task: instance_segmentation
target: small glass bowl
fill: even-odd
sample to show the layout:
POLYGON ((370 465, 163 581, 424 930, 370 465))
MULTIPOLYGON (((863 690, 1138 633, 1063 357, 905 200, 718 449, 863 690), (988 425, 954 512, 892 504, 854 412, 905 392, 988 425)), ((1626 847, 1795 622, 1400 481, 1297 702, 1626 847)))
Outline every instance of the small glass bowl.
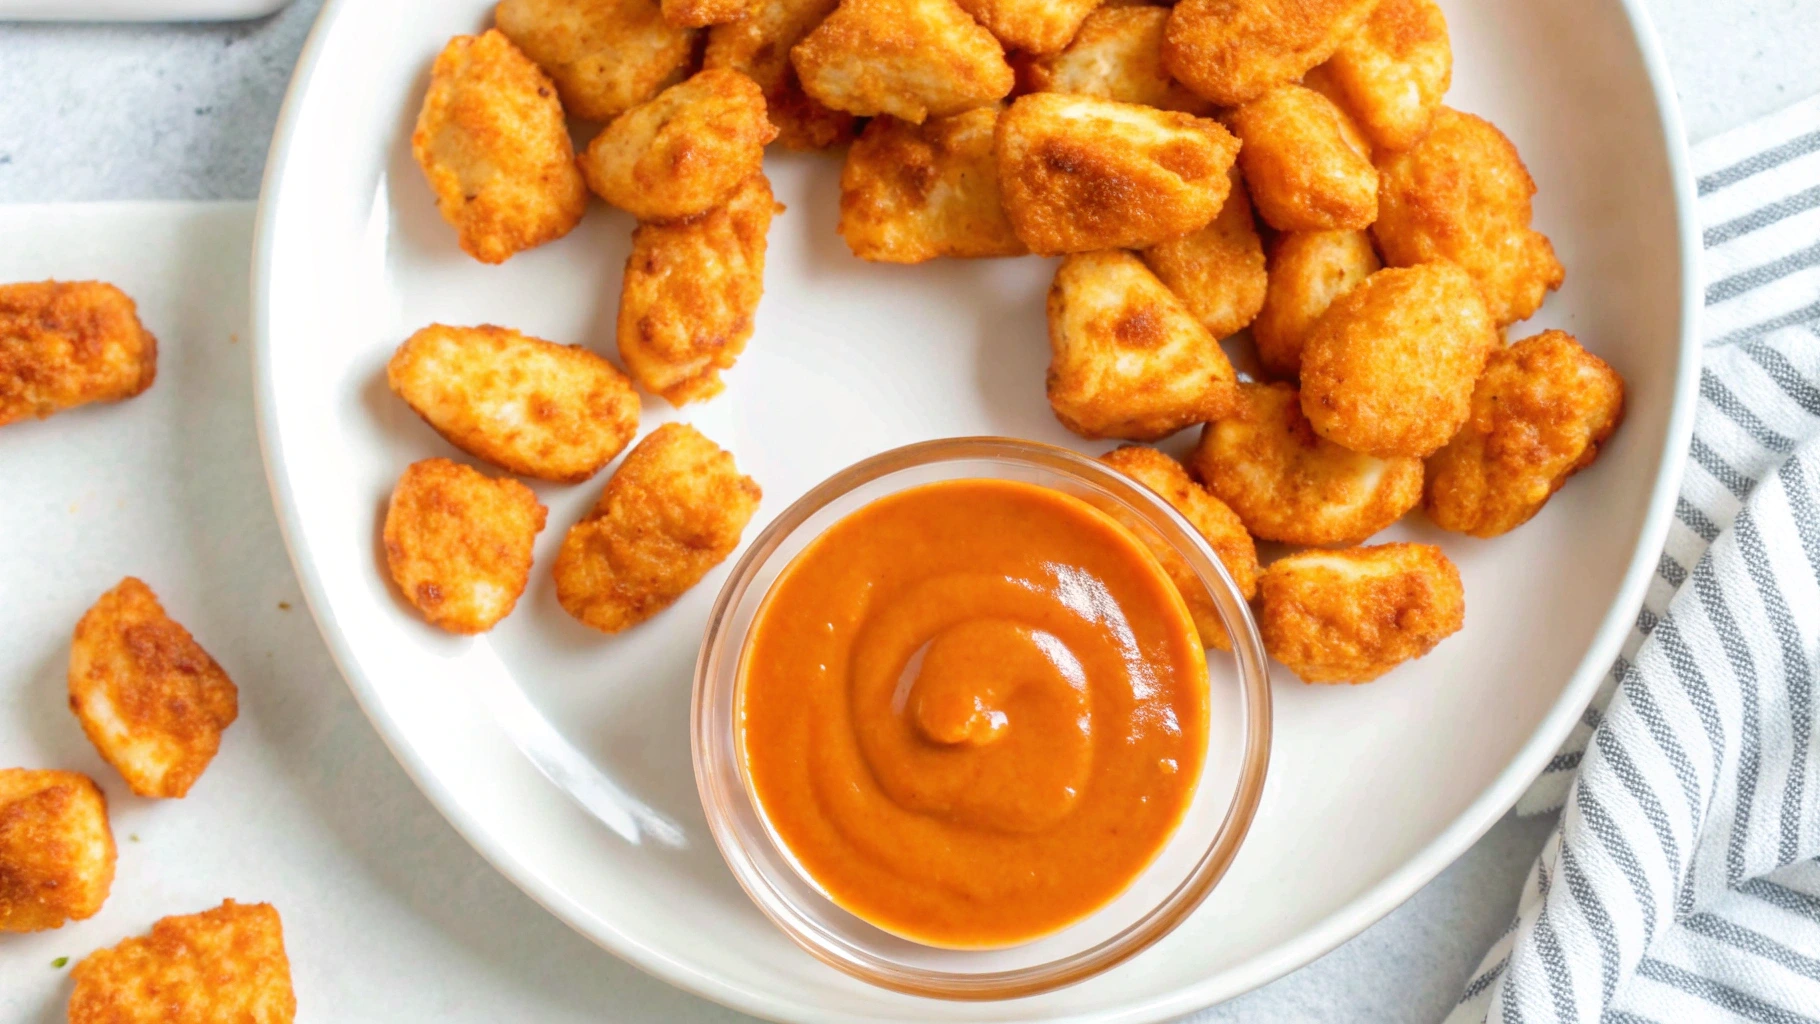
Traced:
POLYGON ((1102 463, 1062 448, 1020 440, 984 437, 937 440, 895 449, 856 463, 811 490, 770 524, 752 543, 716 599, 698 661, 692 701, 692 754, 697 782, 709 826, 733 874, 761 910, 793 940, 821 961, 869 983, 920 996, 980 1000, 1025 996, 1086 980, 1138 954, 1174 929, 1199 905, 1223 875, 1251 824, 1264 781, 1270 746, 1271 704, 1264 650, 1244 598, 1204 539, 1166 501, 1102 463), (1096 505, 1149 542, 1176 552, 1205 585, 1234 644, 1230 655, 1209 648, 1209 742, 1200 783, 1179 828, 1148 868, 1110 904, 1059 931, 1007 949, 959 950, 927 946, 893 935, 840 908, 801 868, 770 826, 749 782, 734 722, 747 633, 774 579, 806 545, 836 521, 884 495, 939 480, 1007 478, 1055 489, 1096 505))

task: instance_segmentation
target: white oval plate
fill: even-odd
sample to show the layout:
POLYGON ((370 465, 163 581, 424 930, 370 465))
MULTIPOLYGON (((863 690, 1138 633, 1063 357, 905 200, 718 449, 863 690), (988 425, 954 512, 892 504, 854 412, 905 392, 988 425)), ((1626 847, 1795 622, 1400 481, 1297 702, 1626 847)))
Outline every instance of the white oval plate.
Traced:
MULTIPOLYGON (((768 925, 727 873, 702 821, 688 756, 689 678, 706 612, 727 566, 649 624, 610 640, 578 626, 557 607, 546 569, 565 529, 595 500, 600 484, 537 488, 551 512, 531 587, 516 613, 487 637, 461 640, 426 627, 391 592, 378 553, 378 524, 393 481, 411 460, 455 453, 386 390, 382 365, 400 339, 427 322, 496 323, 609 352, 630 219, 597 203, 572 236, 490 268, 460 254, 409 154, 408 136, 433 57, 448 37, 488 23, 483 0, 331 1, 306 49, 282 115, 263 193, 254 276, 258 411, 271 485, 302 585, 336 659, 380 733, 432 801, 489 860, 551 911, 608 949, 674 984, 750 1013, 793 1020, 1158 1020, 1228 998, 1308 962, 1386 914, 1463 851, 1507 809, 1555 751, 1619 650, 1664 539, 1690 429, 1697 370, 1692 196, 1672 90, 1636 0, 1448 0, 1458 67, 1451 103, 1492 118, 1516 140, 1541 186, 1537 215, 1569 269, 1568 283, 1532 325, 1567 327, 1622 371, 1630 384, 1629 418, 1603 456, 1528 526, 1494 543, 1441 535, 1416 519, 1385 534, 1441 541, 1460 565, 1470 597, 1466 628, 1430 656, 1368 687, 1313 687, 1278 679, 1276 748, 1261 812, 1229 875, 1191 922, 1135 962, 1067 991, 997 1005, 930 1003, 867 987, 814 962, 768 925)), ((1043 300, 1053 260, 946 261, 905 269, 856 261, 835 234, 838 158, 777 154, 766 165, 789 212, 776 220, 758 331, 721 397, 684 415, 731 450, 766 491, 750 535, 825 474, 890 446, 940 436, 999 433, 1075 445, 1046 408, 1043 300)), ((647 402, 646 429, 674 412, 647 402)))

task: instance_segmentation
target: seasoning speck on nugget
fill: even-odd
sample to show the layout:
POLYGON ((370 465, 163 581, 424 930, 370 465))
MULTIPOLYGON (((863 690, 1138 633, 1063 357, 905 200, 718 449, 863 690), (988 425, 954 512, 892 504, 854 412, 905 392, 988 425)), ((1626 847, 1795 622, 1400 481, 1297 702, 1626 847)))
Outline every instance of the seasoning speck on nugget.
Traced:
POLYGON ((1066 46, 1076 35, 1084 20, 1104 0, 958 0, 959 5, 983 25, 1008 48, 1035 54, 1052 53, 1066 46))
POLYGON ((618 350, 625 365, 639 385, 676 406, 712 397, 724 388, 719 372, 732 367, 752 334, 755 314, 762 294, 768 227, 773 216, 784 208, 775 202, 766 177, 759 173, 746 180, 728 202, 699 217, 670 224, 643 224, 635 231, 623 278, 617 325, 618 350))
POLYGON ((114 875, 116 851, 110 828, 105 797, 89 778, 76 772, 0 768, 0 932, 31 932, 57 928, 66 921, 94 916, 108 896, 114 875))
POLYGON ((1285 557, 1267 566, 1259 577, 1258 626, 1267 651, 1308 683, 1363 683, 1377 678, 1401 663, 1423 656, 1463 626, 1464 598, 1459 572, 1437 546, 1397 543, 1335 551, 1309 551, 1285 557))
POLYGON ((1342 44, 1325 66, 1345 106, 1377 148, 1398 152, 1415 144, 1428 132, 1435 113, 1451 83, 1452 55, 1445 17, 1435 0, 1381 0, 1361 30, 1342 44))
POLYGON ((999 120, 995 144, 1003 202, 1015 231, 1033 253, 1056 254, 1112 248, 1142 248, 1198 230, 1214 220, 1232 187, 1229 172, 1239 151, 1239 142, 1215 120, 1090 97, 1056 93, 1037 93, 1019 97, 999 120))
POLYGON ((734 21, 748 14, 753 6, 753 0, 660 0, 663 18, 672 25, 683 27, 702 27, 734 21))
POLYGON ((861 116, 887 114, 918 124, 927 117, 953 114, 1002 99, 1014 86, 1014 74, 998 41, 951 0, 843 0, 836 11, 790 51, 805 92, 826 106, 861 116))
POLYGON ((671 422, 656 429, 633 449, 608 483, 594 509, 567 533, 556 561, 554 573, 559 603, 577 620, 604 633, 617 633, 646 620, 672 604, 732 552, 761 500, 761 489, 752 479, 740 474, 732 457, 689 425, 671 422))
POLYGON ((643 221, 667 221, 697 216, 726 201, 740 184, 761 171, 764 146, 778 133, 766 118, 764 94, 753 80, 736 71, 710 68, 619 116, 590 142, 579 163, 590 188, 604 199, 643 221))
POLYGON ((1343 41, 1355 34, 1370 13, 1377 0, 1183 0, 1175 6, 1167 26, 1162 53, 1165 65, 1180 82, 1218 106, 1233 106, 1254 100, 1275 86, 1297 81, 1310 69, 1328 59, 1343 41))
POLYGON ((1475 388, 1466 425, 1449 444, 1428 460, 1426 505, 1431 520, 1443 528, 1486 538, 1502 534, 1531 519, 1571 475, 1591 464, 1622 418, 1625 385, 1618 373, 1563 331, 1548 331, 1494 352, 1475 388))
POLYGON ((462 250, 484 263, 498 264, 518 253, 564 236, 579 222, 587 204, 587 191, 576 165, 563 111, 549 77, 496 29, 479 36, 456 36, 435 60, 429 87, 412 136, 413 154, 425 174, 443 218, 456 229, 462 250))
POLYGON ((1204 116, 1211 113, 1214 105, 1179 85, 1162 64, 1161 47, 1171 8, 1141 3, 1108 2, 1088 15, 1071 42, 1059 52, 1041 56, 1021 55, 1019 65, 1024 91, 1073 93, 1204 116))
POLYGON ((560 482, 584 481, 613 459, 636 435, 641 404, 628 378, 607 360, 581 347, 560 345, 497 326, 459 327, 434 324, 417 331, 399 347, 387 365, 388 386, 443 437, 462 450, 517 474, 560 482))
POLYGON ((512 611, 528 580, 534 539, 545 523, 546 511, 529 488, 510 478, 492 479, 469 467, 435 457, 412 464, 400 478, 391 497, 383 529, 383 541, 389 572, 405 597, 430 623, 451 633, 472 634, 487 631, 512 611))
POLYGON ((727 68, 745 73, 759 84, 765 95, 768 118, 779 131, 777 141, 787 149, 817 151, 851 140, 857 120, 849 113, 828 108, 807 95, 790 61, 790 50, 838 6, 838 0, 760 0, 749 15, 709 29, 703 61, 704 68, 727 68))
POLYGON ((239 904, 227 899, 221 906, 196 914, 166 917, 156 922, 148 936, 130 938, 113 947, 92 953, 73 968, 74 989, 68 1006, 68 1024, 290 1024, 295 1019, 296 1005, 279 915, 269 904, 239 904))
POLYGON ((494 10, 497 27, 553 78, 566 114, 589 121, 607 121, 686 76, 697 31, 668 23, 657 0, 502 0, 494 10))
POLYGON ((115 401, 137 396, 152 385, 156 371, 157 339, 140 324, 134 301, 114 286, 107 283, 46 281, 0 285, 0 426, 30 417, 42 418, 59 411, 92 402, 115 401))
POLYGON ((1355 231, 1290 232, 1281 236, 1268 258, 1268 285, 1262 308, 1251 326, 1260 362, 1271 375, 1286 378, 1298 377, 1306 335, 1332 303, 1382 267, 1367 232, 1355 231))
POLYGON ((1230 117, 1231 128, 1243 144, 1237 158, 1262 219, 1282 232, 1368 228, 1377 217, 1379 179, 1371 162, 1369 146, 1345 113, 1324 95, 1299 85, 1284 85, 1237 109, 1230 117))
POLYGON ((1245 188, 1235 169, 1233 185, 1217 217, 1204 228, 1143 250, 1142 259, 1165 285, 1171 289, 1215 338, 1225 338, 1247 327, 1259 313, 1268 285, 1265 256, 1245 188))
POLYGON ((868 261, 915 263, 939 257, 989 257, 1022 255, 1026 250, 1003 211, 992 141, 1000 108, 989 106, 915 125, 886 116, 872 119, 848 153, 842 174, 839 231, 855 255, 868 261))
POLYGON ((107 762, 118 770, 136 795, 168 799, 183 797, 205 770, 219 748, 221 734, 237 717, 237 688, 225 672, 182 626, 168 617, 153 591, 139 579, 127 577, 94 604, 75 627, 68 672, 69 704, 86 734, 107 762))

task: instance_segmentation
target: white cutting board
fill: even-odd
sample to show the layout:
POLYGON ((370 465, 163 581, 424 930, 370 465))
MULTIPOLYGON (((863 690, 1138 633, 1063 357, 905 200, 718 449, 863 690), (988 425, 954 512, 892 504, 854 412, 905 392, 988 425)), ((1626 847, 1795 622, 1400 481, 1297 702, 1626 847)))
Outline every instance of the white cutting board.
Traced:
POLYGON ((291 0, 0 0, 0 20, 178 22, 248 19, 267 15, 286 5, 291 0))

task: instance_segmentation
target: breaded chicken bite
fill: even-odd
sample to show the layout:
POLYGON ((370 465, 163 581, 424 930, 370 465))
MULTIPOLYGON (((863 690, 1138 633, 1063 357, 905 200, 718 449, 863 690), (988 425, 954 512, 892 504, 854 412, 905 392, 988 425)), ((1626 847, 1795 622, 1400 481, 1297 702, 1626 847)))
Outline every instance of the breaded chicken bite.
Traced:
POLYGON ((1119 249, 1070 255, 1058 269, 1046 301, 1052 356, 1046 384, 1051 407, 1062 424, 1083 437, 1156 440, 1188 426, 1227 415, 1235 399, 1236 374, 1218 342, 1168 288, 1133 254, 1119 249))
POLYGON ((1167 26, 1162 52, 1164 64, 1174 77, 1203 98, 1222 106, 1234 106, 1255 100, 1275 86, 1296 82, 1310 69, 1328 59, 1342 42, 1358 32, 1377 0, 1183 0, 1175 6, 1167 26))
POLYGON ((1076 35, 1084 20, 1104 0, 958 0, 960 6, 982 24, 1008 49, 1037 54, 1053 53, 1068 45, 1076 35))
POLYGON ((130 938, 111 948, 93 952, 72 969, 74 989, 67 1007, 70 1024, 291 1024, 297 1011, 280 917, 269 904, 240 904, 228 899, 220 906, 197 914, 170 916, 156 922, 148 936, 130 938))
POLYGON ((1570 476, 1592 463, 1623 417, 1625 382, 1607 363, 1584 350, 1570 334, 1553 329, 1494 352, 1473 393, 1470 417, 1452 441, 1427 461, 1426 506, 1430 519, 1442 528, 1486 538, 1505 533, 1531 519, 1570 476))
POLYGON ((636 435, 641 404, 628 378, 604 358, 580 346, 563 346, 498 326, 460 327, 434 324, 417 331, 398 348, 387 365, 387 384, 430 426, 457 448, 516 474, 565 483, 584 481, 613 459, 636 435))
POLYGON ((480 36, 456 36, 435 60, 429 87, 412 136, 412 151, 428 182, 444 219, 456 229, 462 250, 484 263, 499 264, 519 252, 565 236, 579 221, 587 204, 587 191, 577 166, 563 113, 548 76, 501 33, 492 29, 480 36))
POLYGON ((565 113, 581 120, 607 121, 687 76, 697 31, 668 23, 658 0, 501 0, 495 9, 496 26, 553 79, 565 113))
POLYGON ((1254 538, 1295 544, 1321 545, 1357 543, 1392 524, 1422 499, 1422 462, 1412 458, 1379 459, 1342 448, 1316 434, 1302 413, 1296 389, 1288 385, 1242 384, 1237 411, 1206 426, 1189 464, 1197 478, 1234 511, 1254 538))
POLYGON ((109 894, 115 871, 116 850, 109 823, 105 796, 89 777, 75 772, 13 768, 0 770, 0 933, 41 931, 61 927, 66 921, 85 919, 97 913, 109 894))
POLYGON ((1341 98, 1341 103, 1378 150, 1403 151, 1425 137, 1451 81, 1452 55, 1446 20, 1436 0, 1380 0, 1361 30, 1341 44, 1325 67, 1341 98))
POLYGON ((1209 225, 1195 232, 1157 244, 1141 253, 1143 260, 1215 338, 1225 338, 1247 327, 1256 317, 1264 301, 1268 283, 1265 257, 1245 187, 1235 171, 1233 184, 1221 211, 1209 225))
POLYGON ((1300 374, 1303 346, 1308 332, 1333 301, 1382 268, 1368 233, 1356 231, 1290 232, 1279 237, 1268 258, 1268 286, 1262 308, 1251 326, 1257 353, 1266 371, 1277 377, 1294 378, 1300 374))
POLYGON ((1214 105, 1179 85, 1163 66, 1161 48, 1170 7, 1114 0, 1095 9, 1082 23, 1072 42, 1056 53, 1039 56, 1023 55, 1017 60, 1023 91, 1073 93, 1204 116, 1212 113, 1214 105))
POLYGON ((1260 577, 1256 620, 1267 652, 1308 683, 1362 683, 1372 681, 1402 663, 1423 656, 1463 626, 1464 596, 1459 573, 1438 546, 1395 543, 1335 551, 1307 551, 1285 557, 1266 567, 1260 577))
POLYGON ((765 96, 769 121, 779 130, 777 141, 786 148, 796 150, 820 150, 847 142, 854 136, 856 120, 851 113, 830 109, 807 95, 789 59, 790 50, 838 6, 839 0, 759 0, 749 14, 737 20, 712 27, 708 32, 703 61, 704 68, 727 68, 745 73, 759 84, 765 96))
POLYGON ((431 624, 454 634, 475 634, 488 630, 511 612, 527 584, 535 535, 544 527, 547 511, 528 487, 510 478, 492 479, 467 466, 439 457, 413 463, 399 479, 389 503, 382 534, 388 569, 403 595, 431 624))
POLYGON ((1027 251, 1012 229, 1001 202, 993 143, 1000 108, 989 106, 915 125, 887 116, 872 119, 848 153, 842 174, 839 231, 856 257, 879 262, 916 263, 939 257, 990 257, 1022 255, 1027 251))
POLYGON ((755 314, 763 289, 763 274, 770 220, 784 208, 774 201, 767 178, 758 173, 741 185, 727 203, 691 220, 669 224, 643 224, 636 230, 624 273, 617 325, 618 349, 624 364, 640 386, 676 406, 712 397, 724 388, 719 372, 732 367, 753 332, 755 314))
POLYGON ((79 282, 46 281, 0 285, 0 426, 30 417, 42 418, 62 410, 93 402, 116 401, 136 396, 150 387, 156 375, 157 339, 139 323, 135 302, 113 285, 95 281, 79 282))
POLYGON ((1548 291, 1560 288, 1566 273, 1547 237, 1530 228, 1535 185, 1512 143, 1494 126, 1480 118, 1443 107, 1436 113, 1431 131, 1410 150, 1380 158, 1381 183, 1379 221, 1372 227, 1386 264, 1406 267, 1439 259, 1449 260, 1469 271, 1484 292, 1493 317, 1500 326, 1526 319, 1539 309, 1548 291))
POLYGON ((559 602, 576 620, 605 633, 618 633, 647 619, 671 605, 735 549, 763 494, 752 478, 740 474, 732 456, 687 424, 669 423, 658 427, 635 447, 610 480, 593 510, 567 533, 553 570, 559 602))
MULTIPOLYGON (((1233 511, 1195 482, 1181 464, 1160 450, 1129 444, 1103 456, 1102 460, 1162 496, 1202 535, 1228 572, 1244 599, 1249 600, 1256 595, 1259 566, 1255 543, 1233 511)), ((1231 650, 1231 641, 1213 601, 1189 566, 1172 549, 1153 545, 1153 552, 1159 557, 1188 606, 1204 645, 1223 651, 1231 650)))
POLYGON ((1308 334, 1301 360, 1301 405, 1316 433, 1346 448, 1382 458, 1401 456, 1423 458, 1445 446, 1467 418, 1475 381, 1501 339, 1470 276, 1453 264, 1438 262, 1411 267, 1382 269, 1332 303, 1308 334))
POLYGON ((766 117, 764 96, 756 83, 741 72, 709 68, 618 117, 591 141, 579 162, 588 186, 603 199, 645 221, 671 221, 697 216, 725 202, 741 184, 761 171, 764 146, 778 134, 766 117))
POLYGON ((1343 111, 1323 95, 1299 85, 1282 85, 1235 110, 1228 120, 1242 144, 1237 160, 1262 219, 1280 231, 1367 229, 1377 217, 1379 179, 1366 141, 1343 111))
POLYGON ((754 0, 661 0, 661 9, 665 21, 674 26, 687 28, 702 27, 735 21, 749 14, 754 6, 754 0))
POLYGON ((96 602, 75 626, 67 677, 70 708, 103 758, 120 773, 137 796, 156 798, 182 798, 205 770, 219 749, 222 732, 238 718, 237 686, 185 628, 168 617, 153 591, 144 582, 128 576, 96 602))
POLYGON ((861 116, 887 114, 918 124, 928 117, 950 115, 998 101, 1011 92, 1015 76, 998 41, 952 0, 842 0, 838 8, 791 50, 791 60, 808 95, 828 107, 861 116))
POLYGON ((1201 229, 1214 219, 1228 196, 1238 143, 1217 121, 1090 97, 1056 93, 1038 93, 1019 97, 999 120, 995 147, 1004 206, 1018 237, 1036 254, 1060 254, 1110 248, 1142 248, 1201 229))

